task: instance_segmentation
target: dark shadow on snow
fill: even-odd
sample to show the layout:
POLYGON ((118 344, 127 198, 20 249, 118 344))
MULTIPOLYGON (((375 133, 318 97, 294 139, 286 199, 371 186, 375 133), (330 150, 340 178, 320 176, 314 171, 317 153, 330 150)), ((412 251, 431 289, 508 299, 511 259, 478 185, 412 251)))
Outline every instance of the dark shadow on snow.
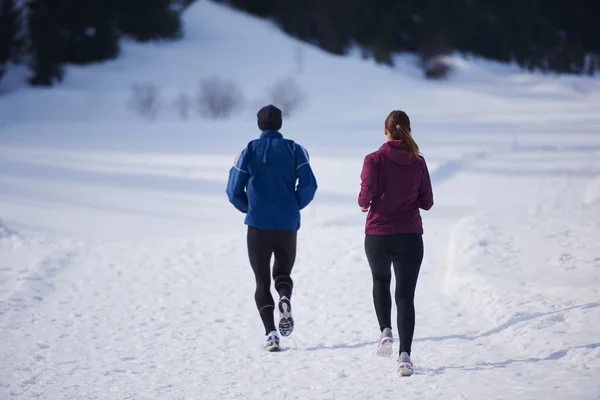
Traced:
POLYGON ((474 154, 466 156, 463 158, 456 160, 450 160, 442 164, 430 174, 430 176, 432 183, 440 183, 448 180, 459 172, 465 169, 473 162, 483 159, 487 157, 487 152, 479 152, 474 154))
POLYGON ((416 338, 414 342, 435 341, 441 341, 457 339, 458 340, 475 340, 484 337, 488 337, 492 335, 503 331, 516 324, 551 315, 576 309, 587 309, 600 307, 600 303, 590 303, 582 305, 573 306, 558 310, 544 313, 535 313, 524 315, 515 316, 508 321, 494 328, 477 335, 472 335, 456 334, 434 337, 416 338))
MULTIPOLYGON (((226 191, 228 173, 229 169, 223 169, 223 181, 213 181, 196 177, 190 178, 182 178, 139 173, 80 170, 76 164, 72 167, 41 165, 21 162, 5 161, 0 160, 0 171, 13 178, 18 178, 23 182, 29 179, 40 180, 50 183, 70 183, 102 186, 107 189, 114 188, 119 188, 178 194, 197 195, 216 195, 221 196, 226 200, 226 191)), ((29 199, 37 197, 41 200, 84 206, 94 206, 90 204, 73 204, 72 198, 65 201, 58 201, 56 197, 50 198, 40 198, 40 191, 20 188, 24 185, 14 185, 9 191, 7 185, 3 185, 2 191, 11 195, 27 195, 29 199)), ((320 190, 315 197, 315 202, 330 202, 338 204, 354 204, 356 200, 354 195, 332 193, 320 190)), ((107 210, 111 211, 122 211, 135 214, 136 210, 127 209, 125 210, 107 210)))
MULTIPOLYGON (((467 340, 471 341, 501 332, 516 324, 559 313, 577 309, 587 309, 600 307, 600 303, 590 303, 586 304, 573 306, 554 311, 543 313, 535 313, 524 315, 514 317, 505 323, 477 335, 456 334, 434 337, 415 338, 414 342, 436 341, 457 340, 467 340)), ((329 346, 323 345, 319 345, 303 349, 308 351, 354 349, 377 345, 378 341, 371 341, 353 344, 338 344, 329 346)), ((509 365, 516 362, 528 362, 554 360, 562 358, 571 349, 556 352, 543 359, 538 358, 534 358, 523 360, 509 360, 502 363, 482 363, 476 365, 493 366, 497 367, 509 365)), ((593 349, 600 347, 600 343, 572 347, 575 348, 586 348, 593 349)), ((467 369, 469 367, 447 367, 451 368, 467 369)), ((470 368, 474 370, 480 368, 470 368)))
POLYGON ((369 341, 371 342, 366 342, 354 344, 339 344, 330 346, 320 345, 304 349, 304 350, 309 351, 329 350, 350 349, 354 349, 361 348, 377 344, 379 341, 369 341))
POLYGON ((531 168, 507 169, 488 167, 471 167, 468 172, 486 175, 522 176, 526 177, 537 176, 560 176, 574 178, 587 178, 600 176, 600 169, 582 168, 578 169, 558 168, 550 168, 546 169, 540 168, 531 168))
POLYGON ((0 170, 13 177, 25 179, 38 179, 50 182, 62 182, 107 185, 132 189, 143 189, 169 192, 198 194, 215 193, 224 193, 226 183, 217 182, 200 179, 190 179, 159 176, 147 174, 100 171, 92 171, 77 169, 76 165, 71 168, 59 166, 39 165, 16 162, 10 162, 0 161, 0 170))
POLYGON ((575 346, 554 352, 543 358, 534 357, 525 359, 510 359, 499 362, 478 362, 471 366, 448 366, 436 368, 417 368, 417 372, 436 375, 442 374, 449 370, 475 371, 480 370, 500 368, 505 368, 514 364, 521 364, 534 363, 546 361, 554 361, 564 358, 571 350, 578 349, 595 349, 600 347, 600 343, 585 344, 587 345, 575 346))

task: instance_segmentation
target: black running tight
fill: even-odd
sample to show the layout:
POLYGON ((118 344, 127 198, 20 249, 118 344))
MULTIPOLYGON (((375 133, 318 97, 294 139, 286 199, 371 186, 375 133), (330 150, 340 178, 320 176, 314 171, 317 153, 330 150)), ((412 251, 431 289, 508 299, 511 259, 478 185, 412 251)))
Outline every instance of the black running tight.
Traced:
POLYGON ((423 257, 423 242, 421 234, 396 234, 381 236, 367 235, 365 239, 365 251, 372 272, 373 282, 373 297, 376 312, 381 331, 391 326, 391 296, 390 292, 391 274, 391 266, 393 266, 396 279, 395 298, 398 313, 397 318, 398 332, 400 343, 400 353, 406 352, 410 355, 415 326, 415 317, 414 298, 417 281, 423 257))
POLYGON ((264 230, 248 226, 247 241, 249 260, 256 279, 256 286, 255 299, 258 310, 267 334, 275 330, 274 315, 274 301, 270 291, 271 281, 271 259, 274 255, 274 263, 272 273, 276 290, 280 296, 291 298, 293 287, 293 282, 291 275, 296 256, 297 231, 277 230, 264 230))

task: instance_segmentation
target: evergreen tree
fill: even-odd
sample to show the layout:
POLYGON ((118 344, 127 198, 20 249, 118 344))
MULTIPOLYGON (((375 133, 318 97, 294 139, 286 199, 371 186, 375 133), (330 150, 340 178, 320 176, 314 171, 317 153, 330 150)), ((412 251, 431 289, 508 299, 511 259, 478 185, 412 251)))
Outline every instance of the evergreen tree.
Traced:
POLYGON ((118 13, 118 26, 122 33, 129 35, 139 41, 146 41, 158 39, 175 39, 181 37, 181 23, 180 16, 177 10, 177 2, 174 0, 123 0, 119 2, 118 13))
POLYGON ((0 0, 0 79, 5 72, 7 63, 13 60, 17 57, 20 43, 18 37, 20 26, 20 12, 16 7, 14 0, 0 0))
POLYGON ((114 58, 119 54, 119 34, 117 28, 117 17, 116 2, 112 0, 63 0, 61 15, 61 28, 65 32, 62 61, 77 64, 82 64, 114 58))
MULTIPOLYGON (((275 21, 287 33, 336 54, 345 54, 351 46, 358 46, 366 57, 372 57, 378 62, 391 63, 394 52, 409 52, 419 54, 424 64, 442 54, 457 51, 503 62, 515 62, 529 70, 553 71, 581 74, 595 74, 600 68, 600 32, 596 21, 600 11, 600 1, 593 0, 357 0, 216 0, 275 21)), ((139 41, 177 38, 181 36, 181 11, 194 0, 28 0, 29 43, 34 76, 30 81, 37 85, 50 85, 62 77, 62 63, 87 63, 117 57, 119 50, 119 36, 127 35, 139 41)), ((16 0, 0 0, 0 76, 5 64, 18 53, 19 12, 15 10, 16 0)))
POLYGON ((61 32, 60 22, 61 0, 30 0, 27 5, 29 9, 28 16, 29 38, 31 45, 31 67, 35 75, 30 78, 30 83, 34 85, 43 86, 51 86, 56 80, 61 81, 63 76, 62 55, 64 42, 61 32))
POLYGON ((476 55, 503 62, 515 62, 527 69, 534 70, 580 73, 593 73, 600 68, 597 61, 600 56, 600 33, 597 22, 600 11, 600 0, 401 0, 331 0, 327 1, 317 0, 217 0, 250 12, 256 15, 274 20, 289 34, 336 54, 343 54, 349 45, 358 45, 366 56, 375 58, 379 62, 391 63, 391 55, 395 52, 407 52, 418 53, 424 61, 454 51, 476 55))
MULTIPOLYGON (((222 3, 226 3, 236 8, 241 9, 258 16, 263 17, 272 17, 275 13, 277 0, 214 0, 217 2, 222 3)), ((186 0, 190 2, 194 0, 186 0)))

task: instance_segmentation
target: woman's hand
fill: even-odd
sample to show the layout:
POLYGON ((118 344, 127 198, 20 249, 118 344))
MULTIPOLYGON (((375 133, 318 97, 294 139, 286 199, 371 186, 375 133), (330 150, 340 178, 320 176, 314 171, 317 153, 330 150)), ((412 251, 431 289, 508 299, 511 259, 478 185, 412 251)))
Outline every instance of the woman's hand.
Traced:
POLYGON ((370 203, 368 206, 364 207, 360 207, 360 208, 362 212, 368 212, 370 207, 370 203))

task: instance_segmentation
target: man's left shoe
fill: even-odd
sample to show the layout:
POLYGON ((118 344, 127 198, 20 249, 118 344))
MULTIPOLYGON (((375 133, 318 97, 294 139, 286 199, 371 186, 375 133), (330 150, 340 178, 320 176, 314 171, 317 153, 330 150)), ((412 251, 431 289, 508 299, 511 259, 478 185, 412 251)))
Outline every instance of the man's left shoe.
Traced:
POLYGON ((280 351, 280 346, 279 339, 278 335, 276 331, 271 331, 267 336, 265 347, 266 350, 270 352, 275 352, 280 351))

